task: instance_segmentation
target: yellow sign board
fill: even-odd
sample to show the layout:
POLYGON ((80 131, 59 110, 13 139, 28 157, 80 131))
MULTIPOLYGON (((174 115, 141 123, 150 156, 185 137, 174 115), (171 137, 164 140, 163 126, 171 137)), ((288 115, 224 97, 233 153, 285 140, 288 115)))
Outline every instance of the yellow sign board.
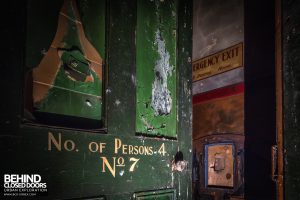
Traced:
POLYGON ((192 65, 193 71, 193 81, 197 81, 218 74, 231 70, 235 68, 243 66, 243 42, 238 44, 221 51, 214 54, 195 61, 194 61, 192 65))

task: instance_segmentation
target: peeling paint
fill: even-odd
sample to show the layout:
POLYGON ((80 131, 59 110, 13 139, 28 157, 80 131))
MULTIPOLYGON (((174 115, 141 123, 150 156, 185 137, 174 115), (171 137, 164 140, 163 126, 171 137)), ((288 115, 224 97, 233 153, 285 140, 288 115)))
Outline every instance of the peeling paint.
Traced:
POLYGON ((172 102, 171 94, 167 87, 167 82, 168 76, 172 76, 172 70, 174 67, 170 65, 169 61, 170 59, 170 55, 168 51, 167 52, 165 42, 163 39, 159 29, 156 32, 155 42, 157 45, 157 50, 160 57, 160 59, 156 61, 155 68, 155 79, 153 84, 152 85, 152 98, 151 105, 155 112, 155 115, 165 115, 170 113, 171 112, 172 102))
POLYGON ((138 0, 138 13, 137 32, 136 30, 137 37, 136 41, 137 47, 137 59, 136 63, 137 67, 136 72, 135 79, 137 91, 136 96, 137 108, 136 113, 136 131, 141 134, 152 135, 176 137, 176 100, 176 66, 177 18, 176 4, 173 1, 170 5, 156 1, 153 3, 145 2, 143 3, 138 0))

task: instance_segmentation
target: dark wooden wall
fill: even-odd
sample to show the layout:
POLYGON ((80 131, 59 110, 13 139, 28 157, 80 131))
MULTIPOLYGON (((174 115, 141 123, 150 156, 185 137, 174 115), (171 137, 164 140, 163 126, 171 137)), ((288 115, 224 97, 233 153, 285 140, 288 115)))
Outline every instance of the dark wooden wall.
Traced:
POLYGON ((299 120, 300 116, 300 98, 299 94, 300 88, 300 1, 283 0, 282 3, 282 40, 283 44, 282 48, 283 54, 283 109, 284 117, 283 121, 284 127, 283 131, 284 137, 285 160, 283 161, 285 165, 284 176, 285 199, 287 200, 300 199, 300 159, 300 124, 299 120))

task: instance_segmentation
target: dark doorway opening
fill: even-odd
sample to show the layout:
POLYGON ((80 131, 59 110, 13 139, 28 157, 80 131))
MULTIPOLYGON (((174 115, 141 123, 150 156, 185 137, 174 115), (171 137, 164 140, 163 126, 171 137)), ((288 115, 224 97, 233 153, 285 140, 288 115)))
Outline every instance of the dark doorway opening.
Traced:
POLYGON ((275 76, 275 1, 269 1, 249 0, 245 2, 245 58, 244 62, 245 68, 245 199, 249 200, 270 199, 276 199, 276 186, 271 177, 271 146, 276 144, 276 119, 275 76))

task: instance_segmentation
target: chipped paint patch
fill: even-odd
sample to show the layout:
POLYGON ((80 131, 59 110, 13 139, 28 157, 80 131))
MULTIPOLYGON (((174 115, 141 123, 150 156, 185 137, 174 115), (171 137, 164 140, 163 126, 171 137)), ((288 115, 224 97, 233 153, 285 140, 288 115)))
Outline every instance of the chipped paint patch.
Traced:
POLYGON ((147 121, 144 117, 141 117, 142 120, 144 124, 147 128, 147 130, 152 130, 155 128, 148 122, 147 121))
POLYGON ((158 115, 166 115, 170 113, 171 112, 172 104, 172 100, 170 91, 168 90, 167 83, 168 77, 172 75, 172 71, 174 67, 170 65, 170 55, 166 48, 165 42, 162 37, 160 30, 158 29, 156 32, 155 39, 155 43, 157 46, 157 51, 160 57, 156 62, 154 72, 155 70, 155 79, 153 84, 152 85, 152 92, 151 107, 154 109, 156 117, 158 115))

